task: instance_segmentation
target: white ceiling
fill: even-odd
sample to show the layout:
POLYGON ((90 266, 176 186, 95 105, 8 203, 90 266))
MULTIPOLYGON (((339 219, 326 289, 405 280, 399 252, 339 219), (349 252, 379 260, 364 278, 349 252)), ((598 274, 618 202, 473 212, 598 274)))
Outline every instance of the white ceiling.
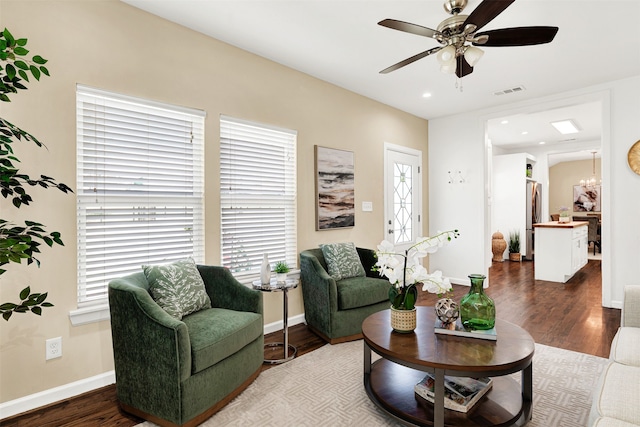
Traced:
MULTIPOLYGON (((127 3, 235 46, 425 119, 430 119, 547 96, 624 78, 640 75, 640 38, 636 33, 640 4, 639 0, 518 0, 481 30, 485 31, 498 28, 541 25, 560 27, 555 39, 551 44, 522 47, 488 47, 473 73, 459 80, 453 75, 441 73, 435 57, 427 57, 386 75, 379 74, 379 70, 439 44, 435 40, 382 27, 376 24, 382 19, 392 18, 434 28, 448 16, 441 0, 123 0, 127 3), (493 93, 522 85, 526 90, 498 96, 493 93)), ((576 135, 578 139, 600 137, 594 121, 593 108, 586 106, 571 110, 565 109, 522 117, 510 117, 510 127, 490 126, 490 135, 494 145, 514 144, 520 140, 517 124, 530 130, 528 144, 557 141, 558 135, 542 132, 551 120, 573 118, 582 125, 585 133, 576 135)), ((462 14, 470 14, 482 0, 471 0, 462 14)))

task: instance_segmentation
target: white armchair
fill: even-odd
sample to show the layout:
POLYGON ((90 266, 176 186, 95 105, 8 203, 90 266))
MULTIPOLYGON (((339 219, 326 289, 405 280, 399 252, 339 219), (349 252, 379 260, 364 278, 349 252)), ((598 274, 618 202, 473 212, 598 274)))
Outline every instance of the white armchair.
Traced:
POLYGON ((623 427, 640 426, 640 407, 637 403, 638 395, 640 395, 640 286, 626 286, 624 290, 624 299, 621 317, 621 325, 613 340, 610 353, 609 362, 601 376, 594 394, 589 423, 590 427, 623 427))

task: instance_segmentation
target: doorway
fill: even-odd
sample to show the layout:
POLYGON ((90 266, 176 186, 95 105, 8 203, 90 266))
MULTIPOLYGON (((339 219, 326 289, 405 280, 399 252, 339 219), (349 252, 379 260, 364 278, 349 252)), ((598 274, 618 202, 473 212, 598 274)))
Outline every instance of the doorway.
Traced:
MULTIPOLYGON (((607 132, 609 128, 609 94, 602 92, 510 110, 487 117, 485 124, 490 167, 489 191, 493 198, 492 181, 496 179, 493 164, 496 156, 515 153, 529 153, 535 160, 535 176, 532 178, 543 186, 542 221, 550 221, 550 214, 557 213, 561 206, 567 205, 572 210, 573 203, 572 196, 574 185, 579 184, 581 178, 589 178, 592 174, 591 163, 594 149, 598 154, 598 182, 601 176, 603 194, 607 192, 606 174, 609 136, 607 132), (567 200, 550 197, 554 192, 550 185, 554 185, 550 178, 550 170, 561 162, 571 166, 572 162, 583 162, 588 165, 581 168, 577 163, 572 168, 582 171, 582 176, 570 176, 560 185, 567 200), (551 122, 573 118, 578 126, 578 133, 562 135, 552 127, 551 122), (541 136, 538 131, 543 128, 547 129, 547 136, 541 136), (509 126, 511 126, 511 134, 507 136, 509 126)), ((607 270, 608 256, 605 251, 602 257, 602 301, 604 306, 610 306, 610 285, 607 270)), ((495 228, 495 213, 489 205, 489 235, 495 228)), ((608 212, 608 203, 603 203, 599 213, 604 225, 608 212)))

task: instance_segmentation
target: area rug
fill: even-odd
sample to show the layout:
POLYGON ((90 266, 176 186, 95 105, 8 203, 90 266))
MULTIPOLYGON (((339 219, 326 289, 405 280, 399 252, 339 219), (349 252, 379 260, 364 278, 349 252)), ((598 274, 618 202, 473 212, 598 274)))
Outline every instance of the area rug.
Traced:
MULTIPOLYGON (((203 427, 226 426, 365 426, 399 426, 369 400, 363 386, 363 345, 361 341, 326 346, 288 362, 265 371, 239 396, 219 412, 202 424, 203 427)), ((607 361, 603 358, 542 345, 536 344, 533 375, 534 385, 534 401, 533 420, 527 425, 533 427, 581 427, 586 426, 591 405, 592 392, 607 361)), ((153 427, 154 423, 144 422, 139 427, 153 427)), ((520 379, 519 373, 513 378, 520 379)))

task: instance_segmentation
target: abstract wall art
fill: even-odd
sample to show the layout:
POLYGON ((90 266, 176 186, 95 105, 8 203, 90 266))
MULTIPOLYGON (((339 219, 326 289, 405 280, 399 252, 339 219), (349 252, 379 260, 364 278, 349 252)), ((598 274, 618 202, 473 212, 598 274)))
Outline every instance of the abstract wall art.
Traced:
POLYGON ((316 230, 325 230, 351 227, 355 226, 355 208, 354 159, 354 152, 324 147, 315 145, 316 222, 316 230))
POLYGON ((574 202, 573 207, 574 212, 601 212, 601 185, 588 186, 576 185, 573 188, 573 198, 574 202))

